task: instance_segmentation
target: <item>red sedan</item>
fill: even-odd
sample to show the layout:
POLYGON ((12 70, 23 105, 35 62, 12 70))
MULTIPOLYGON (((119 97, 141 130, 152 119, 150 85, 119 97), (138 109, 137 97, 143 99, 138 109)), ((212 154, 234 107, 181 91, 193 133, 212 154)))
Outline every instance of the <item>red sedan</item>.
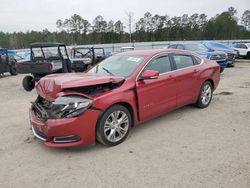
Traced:
POLYGON ((137 126, 139 122, 143 122, 180 107, 190 104, 196 104, 199 108, 204 108, 208 106, 212 100, 213 92, 218 85, 220 78, 220 66, 214 61, 205 59, 194 53, 188 51, 172 49, 158 50, 132 51, 117 54, 103 61, 91 69, 86 73, 78 73, 56 74, 50 75, 43 78, 37 83, 36 88, 38 95, 36 101, 32 103, 30 110, 30 121, 33 133, 38 138, 44 141, 47 146, 56 147, 67 147, 94 144, 96 140, 105 145, 112 146, 119 144, 125 140, 128 135, 131 128, 137 126))

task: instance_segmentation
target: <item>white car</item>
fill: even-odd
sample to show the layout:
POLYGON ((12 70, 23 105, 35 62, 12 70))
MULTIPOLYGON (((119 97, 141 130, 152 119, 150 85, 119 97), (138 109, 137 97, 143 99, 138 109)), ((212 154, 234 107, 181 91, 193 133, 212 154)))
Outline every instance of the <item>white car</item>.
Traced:
POLYGON ((239 56, 242 57, 249 59, 250 59, 250 42, 246 43, 239 43, 233 44, 233 48, 239 52, 239 56))

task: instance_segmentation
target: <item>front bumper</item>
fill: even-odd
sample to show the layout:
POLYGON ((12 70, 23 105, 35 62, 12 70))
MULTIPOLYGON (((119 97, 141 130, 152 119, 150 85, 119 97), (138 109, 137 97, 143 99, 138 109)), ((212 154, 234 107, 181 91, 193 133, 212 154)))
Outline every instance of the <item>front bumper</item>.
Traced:
POLYGON ((36 137, 44 142, 47 146, 52 147, 66 147, 83 146, 93 144, 95 143, 95 130, 97 121, 101 111, 97 110, 88 109, 84 114, 78 117, 74 118, 56 119, 42 120, 37 117, 31 107, 29 112, 30 122, 33 133, 36 137))
POLYGON ((223 61, 217 60, 216 62, 221 66, 219 67, 225 68, 226 67, 228 62, 226 61, 228 60, 221 60, 223 61))
POLYGON ((234 65, 234 61, 232 61, 228 60, 227 67, 233 67, 234 65))

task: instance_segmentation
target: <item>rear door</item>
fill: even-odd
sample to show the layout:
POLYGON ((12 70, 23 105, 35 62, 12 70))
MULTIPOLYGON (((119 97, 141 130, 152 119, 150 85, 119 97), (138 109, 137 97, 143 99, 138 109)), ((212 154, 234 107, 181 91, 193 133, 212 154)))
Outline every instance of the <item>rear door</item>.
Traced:
POLYGON ((175 64, 176 70, 174 73, 174 76, 176 80, 177 86, 177 107, 179 107, 190 103, 194 101, 197 95, 198 80, 197 77, 199 73, 199 70, 195 64, 193 56, 189 55, 181 54, 172 54, 172 56, 171 57, 175 64))
POLYGON ((168 111, 176 107, 176 94, 177 88, 176 84, 175 79, 172 74, 173 66, 168 55, 162 55, 155 58, 149 62, 142 72, 146 70, 155 70, 160 72, 159 78, 155 79, 140 80, 140 74, 136 83, 137 87, 138 102, 140 121, 144 121, 152 118, 159 115, 164 112, 168 111))

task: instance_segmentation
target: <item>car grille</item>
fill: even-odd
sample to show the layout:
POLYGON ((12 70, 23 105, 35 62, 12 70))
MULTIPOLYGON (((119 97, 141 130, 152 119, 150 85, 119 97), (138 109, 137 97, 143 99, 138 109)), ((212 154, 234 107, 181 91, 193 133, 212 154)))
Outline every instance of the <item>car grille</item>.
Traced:
POLYGON ((213 55, 209 58, 212 60, 217 60, 215 61, 220 60, 225 60, 226 58, 226 54, 216 54, 218 55, 213 55))
POLYGON ((233 60, 235 59, 235 55, 231 53, 228 53, 227 56, 228 56, 228 60, 234 61, 233 60))

